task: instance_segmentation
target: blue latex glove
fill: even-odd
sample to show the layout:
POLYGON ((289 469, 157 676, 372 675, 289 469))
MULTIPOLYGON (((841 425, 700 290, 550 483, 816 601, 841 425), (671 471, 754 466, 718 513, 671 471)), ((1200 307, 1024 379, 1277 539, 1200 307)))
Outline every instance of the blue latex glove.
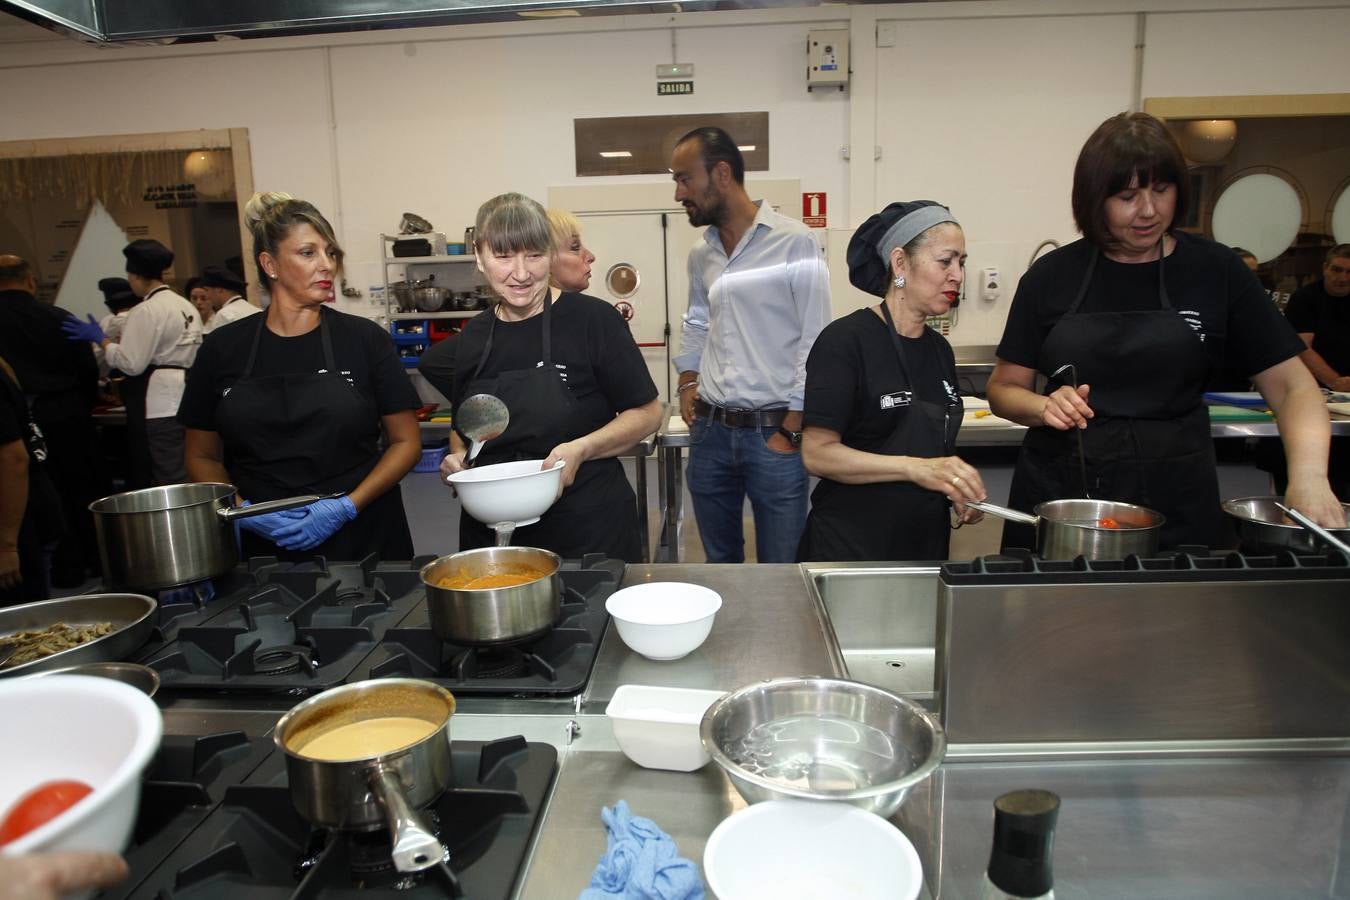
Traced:
POLYGON ((78 341, 86 341, 99 344, 106 338, 102 329, 92 314, 88 315, 87 322, 82 322, 72 314, 67 317, 62 323, 62 328, 69 340, 78 341))
MULTIPOLYGON (((304 518, 306 514, 304 507, 274 512, 237 520, 239 527, 259 535, 269 541, 275 542, 278 532, 288 526, 295 524, 297 520, 304 518)), ((246 507, 250 505, 250 501, 243 501, 240 507, 246 507)))
POLYGON ((679 857, 674 840, 649 819, 632 816, 626 801, 620 800, 614 807, 602 809, 601 816, 608 833, 608 848, 598 865, 587 888, 579 895, 579 900, 704 900, 704 890, 698 868, 691 861, 679 857))
POLYGON ((335 499, 323 499, 297 510, 303 515, 276 532, 273 539, 277 545, 289 550, 310 550, 320 545, 346 524, 356 518, 357 510, 348 496, 335 499))

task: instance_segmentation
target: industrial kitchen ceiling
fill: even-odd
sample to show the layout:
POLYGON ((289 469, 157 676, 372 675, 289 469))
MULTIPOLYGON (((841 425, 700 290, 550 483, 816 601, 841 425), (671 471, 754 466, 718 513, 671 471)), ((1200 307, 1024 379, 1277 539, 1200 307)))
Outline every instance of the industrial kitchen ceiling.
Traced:
POLYGON ((0 0, 0 10, 77 38, 109 43, 138 41, 187 42, 211 40, 221 36, 252 38, 560 17, 753 9, 776 7, 824 5, 824 0, 689 0, 654 4, 645 0, 571 0, 567 2, 540 2, 536 0, 271 0, 0 0))

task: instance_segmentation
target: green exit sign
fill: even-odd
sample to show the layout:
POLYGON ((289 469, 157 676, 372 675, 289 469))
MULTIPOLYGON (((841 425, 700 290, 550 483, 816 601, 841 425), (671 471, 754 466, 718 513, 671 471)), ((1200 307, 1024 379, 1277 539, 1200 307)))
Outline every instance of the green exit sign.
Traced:
POLYGON ((688 81, 663 81, 657 83, 657 90, 658 96, 681 95, 690 95, 694 93, 694 82, 690 80, 688 81))

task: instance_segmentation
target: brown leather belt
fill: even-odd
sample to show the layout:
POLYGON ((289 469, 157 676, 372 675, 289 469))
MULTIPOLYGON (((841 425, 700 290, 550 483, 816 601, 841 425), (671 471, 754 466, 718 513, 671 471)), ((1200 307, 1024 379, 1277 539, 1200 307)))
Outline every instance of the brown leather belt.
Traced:
POLYGON ((697 398, 694 403, 696 415, 721 422, 727 426, 735 428, 752 427, 776 427, 781 425, 789 411, 785 408, 757 410, 732 409, 710 404, 697 398))

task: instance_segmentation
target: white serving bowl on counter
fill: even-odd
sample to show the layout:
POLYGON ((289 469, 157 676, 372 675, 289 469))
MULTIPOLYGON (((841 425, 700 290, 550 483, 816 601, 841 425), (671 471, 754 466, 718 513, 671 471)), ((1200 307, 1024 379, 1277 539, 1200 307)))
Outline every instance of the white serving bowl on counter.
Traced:
POLYGON ((717 611, 721 608, 722 598, 716 592, 700 585, 676 582, 651 582, 624 588, 611 595, 606 602, 606 609, 614 620, 620 637, 629 648, 649 659, 663 661, 680 659, 697 649, 709 636, 717 611))
POLYGON ((73 779, 93 787, 92 793, 46 823, 1 847, 0 854, 16 854, 41 850, 95 850, 121 853, 129 843, 140 800, 141 776, 160 744, 163 720, 156 704, 143 692, 127 684, 105 678, 75 675, 53 675, 44 677, 0 682, 0 718, 5 735, 0 744, 0 817, 6 814, 24 794, 49 781, 73 779))
POLYGON ((509 522, 518 525, 532 524, 549 509, 559 495, 565 461, 560 459, 552 468, 542 469, 543 459, 535 459, 473 467, 447 476, 446 481, 454 486, 464 510, 477 520, 489 525, 509 522))
POLYGON ((699 734, 700 723, 706 710, 724 694, 719 691, 633 685, 620 685, 606 709, 615 738, 624 754, 635 763, 643 767, 687 772, 699 769, 710 761, 712 755, 703 747, 699 734))
POLYGON ((850 805, 789 799, 768 801, 747 807, 724 819, 707 839, 702 864, 709 886, 720 900, 821 900, 915 900, 923 884, 922 866, 912 843, 889 821, 850 805))

